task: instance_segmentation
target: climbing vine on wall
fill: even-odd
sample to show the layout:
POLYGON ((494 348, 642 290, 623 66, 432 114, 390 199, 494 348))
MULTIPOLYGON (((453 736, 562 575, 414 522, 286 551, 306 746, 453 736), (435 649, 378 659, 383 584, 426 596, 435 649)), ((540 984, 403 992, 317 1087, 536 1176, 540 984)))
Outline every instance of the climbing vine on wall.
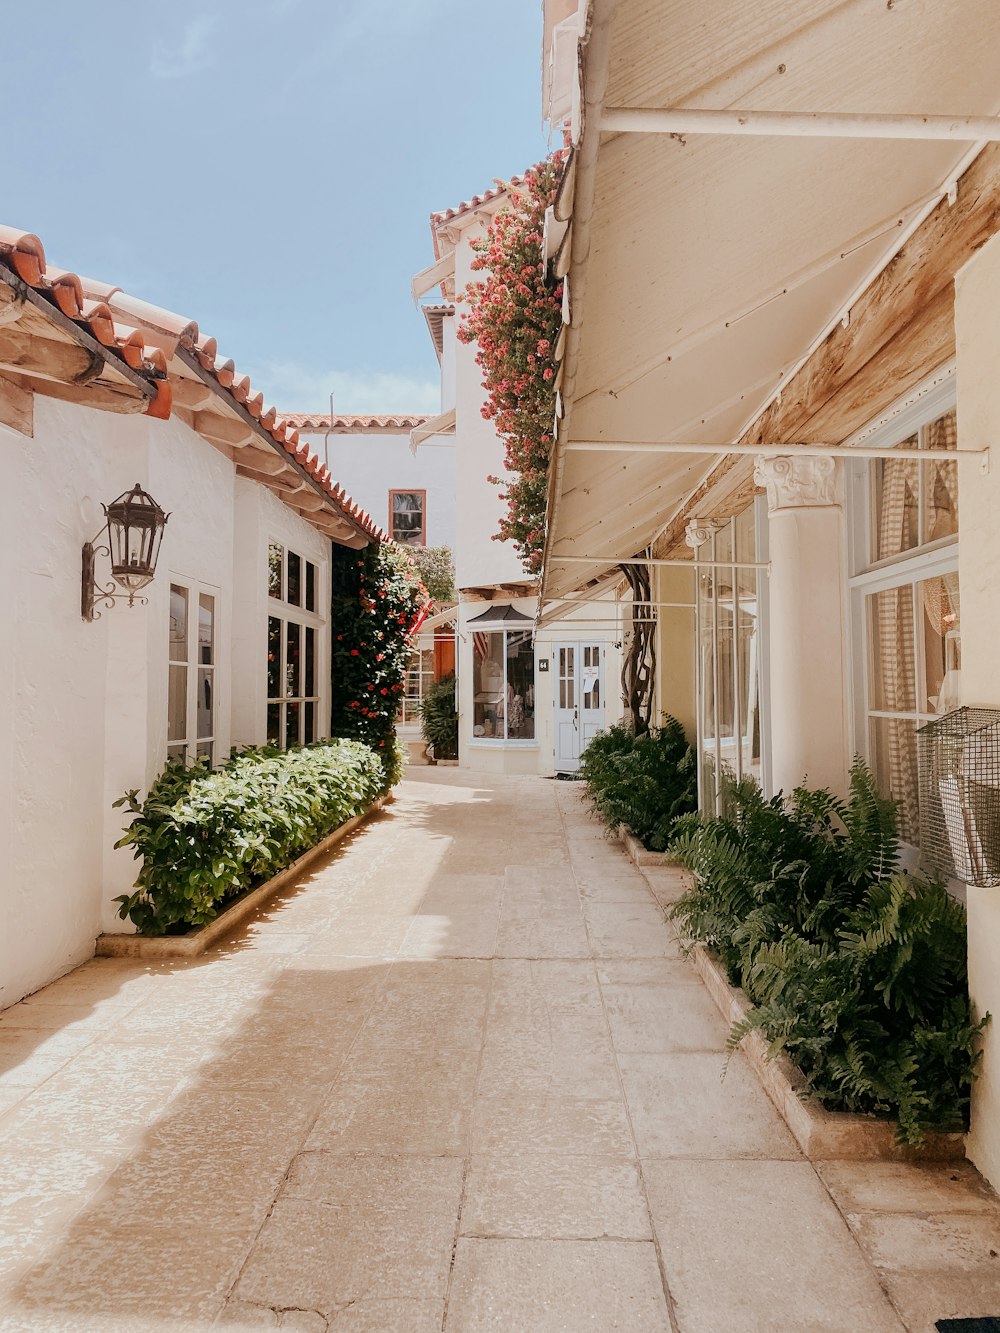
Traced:
POLYGON ((394 725, 413 637, 433 605, 410 554, 390 541, 357 550, 333 546, 332 648, 332 735, 363 741, 381 752, 391 748, 394 725))
POLYGON ((526 174, 522 183, 508 191, 508 203, 492 217, 486 235, 471 242, 476 255, 471 267, 485 276, 468 284, 464 296, 466 307, 459 329, 460 340, 474 344, 487 395, 482 416, 493 421, 505 447, 505 476, 489 478, 500 488, 507 507, 493 540, 512 541, 528 573, 540 570, 544 543, 547 482, 555 409, 555 346, 561 323, 563 283, 551 275, 541 255, 545 210, 554 201, 566 155, 561 151, 526 174))

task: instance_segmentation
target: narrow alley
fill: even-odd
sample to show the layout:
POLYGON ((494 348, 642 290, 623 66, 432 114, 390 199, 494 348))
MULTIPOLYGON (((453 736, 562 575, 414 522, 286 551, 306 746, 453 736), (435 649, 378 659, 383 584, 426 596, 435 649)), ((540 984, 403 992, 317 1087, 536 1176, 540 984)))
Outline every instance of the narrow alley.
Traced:
POLYGON ((682 1333, 812 1330, 932 1333, 935 1319, 1000 1313, 1000 1207, 970 1166, 807 1162, 740 1054, 722 1079, 727 1031, 662 914, 681 882, 671 868, 638 871, 585 811, 577 784, 412 769, 393 803, 222 946, 196 962, 154 965, 95 959, 0 1016, 0 1328, 7 1333, 146 1333, 205 1328, 476 1333, 480 1330, 671 1330, 682 1333))

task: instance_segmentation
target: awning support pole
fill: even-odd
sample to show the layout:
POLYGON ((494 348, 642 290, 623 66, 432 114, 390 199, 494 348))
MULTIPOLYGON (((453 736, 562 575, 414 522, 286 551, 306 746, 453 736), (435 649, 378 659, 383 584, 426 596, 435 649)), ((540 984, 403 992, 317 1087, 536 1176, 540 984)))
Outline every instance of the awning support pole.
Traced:
POLYGON ((792 455, 851 459, 912 458, 927 461, 954 461, 960 456, 978 457, 987 470, 990 451, 989 447, 982 449, 924 449, 902 446, 844 446, 821 444, 751 444, 660 441, 656 442, 592 441, 573 441, 564 442, 561 448, 565 452, 645 453, 717 455, 776 456, 792 455))
POLYGON ((644 565, 654 567, 672 567, 689 569, 693 572, 699 569, 737 569, 770 570, 770 562, 717 561, 686 559, 656 558, 652 559, 634 558, 624 559, 611 556, 589 557, 562 555, 552 551, 549 556, 549 561, 552 565, 565 564, 597 564, 608 567, 623 565, 644 565))
POLYGON ((1000 117, 903 114, 866 114, 838 112, 757 111, 745 109, 703 109, 685 108, 657 109, 620 107, 604 109, 599 120, 602 132, 653 133, 681 136, 689 134, 868 139, 895 140, 1000 141, 1000 117))

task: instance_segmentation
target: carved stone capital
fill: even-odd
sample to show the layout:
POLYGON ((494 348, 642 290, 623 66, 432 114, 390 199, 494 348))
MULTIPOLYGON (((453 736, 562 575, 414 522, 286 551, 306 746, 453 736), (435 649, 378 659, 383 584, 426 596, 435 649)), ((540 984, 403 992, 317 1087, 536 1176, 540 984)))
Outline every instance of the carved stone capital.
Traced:
POLYGON ((754 474, 755 483, 766 488, 769 512, 791 508, 833 506, 839 504, 838 461, 832 457, 810 456, 797 457, 793 454, 773 457, 760 457, 756 460, 754 474))
POLYGON ((693 518, 688 521, 685 531, 685 541, 688 546, 695 550, 709 540, 715 532, 719 530, 720 525, 711 519, 703 519, 693 518))

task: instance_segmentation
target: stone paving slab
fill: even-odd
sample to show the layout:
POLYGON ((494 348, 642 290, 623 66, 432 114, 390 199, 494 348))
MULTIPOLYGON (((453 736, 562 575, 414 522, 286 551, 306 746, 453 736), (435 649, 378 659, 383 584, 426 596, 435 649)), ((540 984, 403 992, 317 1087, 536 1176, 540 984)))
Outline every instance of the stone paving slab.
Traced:
POLYGON ((1000 1206, 972 1167, 806 1162, 742 1056, 733 1057, 723 1081, 725 1031, 662 912, 683 881, 670 867, 635 867, 585 810, 578 785, 429 768, 414 771, 394 805, 202 959, 151 965, 137 960, 95 960, 0 1016, 0 1329, 5 1333, 178 1333, 215 1328, 323 1333, 629 1330, 930 1332, 934 1318, 993 1313, 1000 1307, 1000 1206))

